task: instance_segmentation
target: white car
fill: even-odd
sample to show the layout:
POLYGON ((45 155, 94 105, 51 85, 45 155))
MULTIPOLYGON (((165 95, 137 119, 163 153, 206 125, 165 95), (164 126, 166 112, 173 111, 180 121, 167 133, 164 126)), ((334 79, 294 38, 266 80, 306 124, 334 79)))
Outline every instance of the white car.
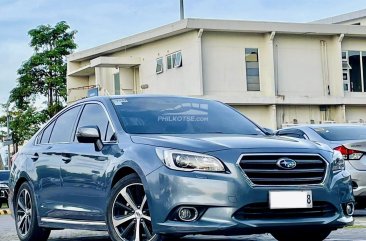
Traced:
POLYGON ((346 161, 346 169, 351 173, 353 184, 353 190, 357 205, 358 208, 366 208, 366 125, 344 124, 326 124, 312 125, 302 125, 281 129, 276 132, 276 136, 285 136, 303 139, 306 139, 326 144, 332 148, 332 149, 340 151, 346 161))

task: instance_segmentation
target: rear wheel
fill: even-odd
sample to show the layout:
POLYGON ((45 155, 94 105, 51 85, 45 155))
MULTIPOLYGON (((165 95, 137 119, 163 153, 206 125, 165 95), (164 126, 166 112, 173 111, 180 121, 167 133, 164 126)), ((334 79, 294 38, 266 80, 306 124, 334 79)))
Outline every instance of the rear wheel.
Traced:
POLYGON ((42 228, 38 226, 37 215, 35 205, 34 196, 28 183, 24 182, 20 187, 16 197, 16 201, 14 206, 15 212, 14 217, 15 215, 16 229, 18 236, 21 241, 46 241, 50 234, 50 230, 42 228))
POLYGON ((113 241, 159 241, 163 240, 163 237, 153 232, 151 218, 146 195, 140 179, 136 174, 130 174, 119 181, 113 188, 111 197, 108 205, 107 220, 107 224, 110 236, 113 241))
POLYGON ((285 231, 275 232, 271 233, 273 237, 279 241, 295 241, 293 240, 300 241, 322 241, 326 239, 329 235, 332 232, 329 230, 294 230, 290 231, 285 231))

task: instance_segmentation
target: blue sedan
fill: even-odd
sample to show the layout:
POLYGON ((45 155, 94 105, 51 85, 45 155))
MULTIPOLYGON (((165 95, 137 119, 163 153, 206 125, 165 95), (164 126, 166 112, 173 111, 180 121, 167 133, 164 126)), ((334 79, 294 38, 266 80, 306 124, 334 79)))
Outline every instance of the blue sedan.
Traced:
POLYGON ((23 148, 18 154, 11 169, 9 198, 19 239, 23 241, 46 241, 52 229, 67 229, 108 230, 112 241, 155 241, 193 234, 237 235, 259 233, 271 233, 277 240, 322 241, 334 230, 353 224, 354 200, 350 175, 346 170, 342 155, 325 145, 289 138, 267 136, 260 127, 230 107, 217 101, 182 97, 136 95, 132 96, 98 97, 82 100, 69 106, 48 121, 23 148))

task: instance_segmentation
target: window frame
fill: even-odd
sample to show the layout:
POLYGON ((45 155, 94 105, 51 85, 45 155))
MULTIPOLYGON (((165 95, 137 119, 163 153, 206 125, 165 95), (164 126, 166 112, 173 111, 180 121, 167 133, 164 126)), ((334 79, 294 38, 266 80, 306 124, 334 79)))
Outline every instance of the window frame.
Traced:
POLYGON ((103 144, 114 144, 119 143, 115 126, 104 104, 98 101, 88 101, 81 104, 83 105, 79 113, 79 115, 76 123, 74 129, 73 137, 72 139, 72 143, 83 144, 78 142, 76 136, 77 128, 79 124, 82 113, 86 105, 91 104, 96 104, 100 105, 103 109, 106 116, 107 116, 108 122, 112 128, 114 134, 116 138, 116 140, 114 141, 107 141, 101 140, 103 144))
POLYGON ((182 51, 181 50, 174 52, 167 55, 166 54, 167 66, 167 70, 181 68, 183 65, 183 58, 182 51), (176 57, 180 56, 179 57, 179 58, 176 57), (176 61, 179 60, 178 62, 176 61))
POLYGON ((249 92, 260 92, 261 90, 261 84, 260 71, 260 67, 259 56, 260 52, 258 47, 246 47, 244 50, 245 69, 246 85, 246 91, 249 92), (258 83, 259 89, 257 90, 249 90, 249 77, 258 77, 258 83), (248 60, 247 58, 249 54, 246 52, 250 50, 256 50, 256 54, 257 56, 255 61, 251 60, 248 60), (258 69, 258 75, 255 75, 249 74, 249 69, 258 69), (259 66, 256 68, 248 68, 249 63, 255 63, 259 66))
POLYGON ((164 58, 162 57, 160 57, 156 59, 156 74, 160 74, 164 72, 164 58), (159 71, 158 68, 160 66, 162 67, 161 68, 159 71), (159 61, 161 61, 161 65, 160 64, 159 66, 159 61))
POLYGON ((50 123, 42 129, 41 133, 38 136, 39 139, 37 140, 39 144, 45 145, 47 144, 51 144, 49 143, 51 135, 53 131, 56 121, 57 120, 52 120, 54 121, 50 121, 50 123), (46 129, 51 126, 52 124, 52 128, 50 134, 48 138, 48 142, 46 143, 42 143, 43 136, 45 132, 46 129))
MULTIPOLYGON (((50 135, 49 142, 48 144, 52 145, 57 144, 67 144, 72 143, 72 137, 73 133, 75 130, 77 121, 80 115, 82 109, 81 105, 73 105, 63 111, 61 112, 63 113, 58 114, 54 121, 55 122, 51 133, 50 135), (80 107, 80 108, 76 116, 75 122, 73 124, 70 137, 68 142, 50 142, 54 129, 57 123, 57 121, 62 115, 71 110, 78 107, 80 107)), ((44 132, 44 129, 43 130, 44 132)))
MULTIPOLYGON (((101 105, 104 111, 107 116, 108 120, 111 125, 116 138, 116 140, 114 141, 102 141, 103 144, 114 144, 119 143, 115 126, 106 108, 101 102, 97 101, 86 101, 88 102, 84 102, 74 105, 70 106, 66 108, 56 115, 49 120, 48 122, 39 132, 33 143, 33 145, 38 146, 48 145, 63 144, 68 144, 75 143, 76 132, 77 130, 77 125, 79 122, 82 111, 83 110, 85 105, 88 104, 95 103, 101 105), (43 135, 44 130, 50 125, 56 122, 59 117, 64 113, 70 109, 80 106, 81 106, 76 121, 73 126, 72 136, 71 137, 73 138, 70 138, 70 142, 60 143, 39 143, 39 137, 43 135)), ((52 129, 51 135, 53 131, 54 126, 52 129)))
POLYGON ((342 50, 342 54, 343 54, 344 51, 346 54, 346 58, 345 60, 342 55, 342 58, 342 69, 343 73, 347 73, 349 85, 348 90, 343 90, 352 93, 366 93, 366 73, 364 69, 365 68, 366 68, 365 64, 363 62, 363 58, 366 57, 366 51, 362 50, 342 50), (355 52, 359 53, 360 69, 360 81, 361 91, 354 91, 352 87, 351 74, 352 67, 350 64, 349 58, 350 56, 350 52, 355 52), (347 62, 350 67, 349 69, 343 69, 343 61, 347 61, 347 62), (364 55, 365 53, 365 57, 364 55))

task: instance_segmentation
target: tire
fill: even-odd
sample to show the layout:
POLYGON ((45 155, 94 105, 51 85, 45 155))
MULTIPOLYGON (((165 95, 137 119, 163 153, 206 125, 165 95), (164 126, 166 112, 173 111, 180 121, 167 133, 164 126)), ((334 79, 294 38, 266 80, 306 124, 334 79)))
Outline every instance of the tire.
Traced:
POLYGON ((286 231, 274 232, 270 234, 277 240, 280 241, 295 241, 293 240, 300 241, 322 241, 326 239, 330 234, 333 231, 329 230, 318 230, 314 229, 316 230, 301 230, 286 231))
POLYGON ((143 185, 137 174, 130 174, 118 181, 113 188, 111 194, 107 210, 107 224, 110 237, 113 241, 134 241, 137 233, 140 241, 160 241, 167 240, 162 236, 153 232, 150 214, 146 197, 143 185))
POLYGON ((14 207, 15 212, 14 214, 15 218, 17 235, 21 241, 46 241, 51 233, 49 229, 42 228, 38 226, 37 214, 35 206, 35 200, 33 195, 32 190, 27 182, 24 182, 20 187, 17 193, 16 200, 14 207))

